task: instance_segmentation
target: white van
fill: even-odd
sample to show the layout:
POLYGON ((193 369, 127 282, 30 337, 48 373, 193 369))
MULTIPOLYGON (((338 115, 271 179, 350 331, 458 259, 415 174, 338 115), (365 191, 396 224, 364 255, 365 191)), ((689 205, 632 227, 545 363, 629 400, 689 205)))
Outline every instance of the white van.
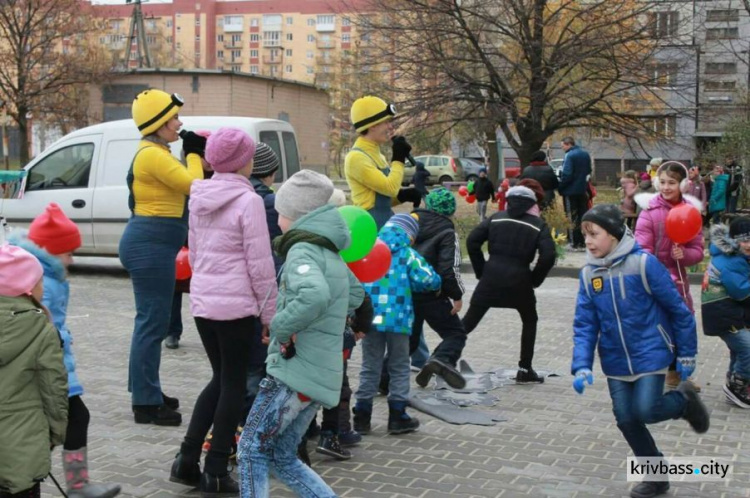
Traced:
MULTIPOLYGON (((128 192, 126 177, 141 137, 132 120, 119 120, 83 128, 67 135, 53 144, 25 167, 28 174, 23 198, 18 200, 3 200, 0 215, 6 217, 11 227, 25 227, 52 202, 58 203, 62 209, 80 228, 82 235, 82 246, 76 253, 91 255, 116 256, 120 239, 131 213, 128 208, 128 192)), ((299 155, 294 129, 288 122, 273 119, 215 116, 180 116, 185 131, 207 130, 213 131, 225 126, 242 128, 255 140, 268 144, 280 158, 281 168, 277 171, 275 181, 282 182, 300 169, 299 155)), ((172 154, 179 158, 182 145, 181 140, 171 144, 172 154)))

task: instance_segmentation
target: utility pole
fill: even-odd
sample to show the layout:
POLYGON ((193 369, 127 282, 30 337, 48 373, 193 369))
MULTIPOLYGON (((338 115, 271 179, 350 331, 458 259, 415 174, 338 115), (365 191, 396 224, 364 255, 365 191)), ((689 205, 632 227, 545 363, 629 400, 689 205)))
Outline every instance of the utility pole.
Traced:
POLYGON ((142 0, 126 0, 126 3, 134 3, 134 8, 131 16, 131 20, 128 38, 128 48, 126 62, 129 65, 130 58, 133 51, 133 43, 135 43, 135 47, 138 68, 151 68, 151 60, 146 35, 141 7, 142 0))
POLYGON ((0 125, 0 130, 2 137, 2 146, 4 165, 5 170, 9 170, 9 143, 8 136, 6 128, 7 116, 7 104, 5 100, 0 100, 0 106, 2 109, 2 113, 0 125))

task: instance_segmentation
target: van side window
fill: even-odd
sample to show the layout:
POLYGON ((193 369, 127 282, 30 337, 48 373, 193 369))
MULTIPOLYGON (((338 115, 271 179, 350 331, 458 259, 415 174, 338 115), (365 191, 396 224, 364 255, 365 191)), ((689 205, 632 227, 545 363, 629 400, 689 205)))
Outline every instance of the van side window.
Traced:
POLYGON ((267 144, 276 154, 282 166, 275 172, 274 182, 280 183, 284 181, 283 172, 283 156, 281 150, 281 145, 277 131, 261 131, 259 134, 260 141, 267 144))
POLYGON ((290 132, 283 132, 282 135, 286 157, 287 171, 287 175, 290 176, 294 174, 300 170, 300 163, 299 161, 297 145, 294 133, 290 132))
POLYGON ((56 151, 40 161, 30 169, 26 191, 80 188, 88 188, 92 160, 95 148, 93 143, 85 143, 70 146, 56 151))

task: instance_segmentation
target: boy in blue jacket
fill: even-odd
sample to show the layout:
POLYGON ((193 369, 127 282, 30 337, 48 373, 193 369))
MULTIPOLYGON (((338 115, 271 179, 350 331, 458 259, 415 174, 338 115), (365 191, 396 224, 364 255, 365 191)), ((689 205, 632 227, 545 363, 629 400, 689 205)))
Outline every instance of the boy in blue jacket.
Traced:
POLYGON ((391 250, 392 258, 389 270, 381 280, 371 284, 365 284, 365 289, 372 299, 374 314, 371 330, 362 341, 362 364, 354 411, 354 429, 363 436, 370 432, 374 396, 377 392, 386 348, 388 352, 387 368, 390 377, 388 399, 389 411, 388 434, 401 434, 415 431, 419 426, 419 421, 405 413, 409 395, 410 373, 409 340, 414 320, 412 293, 435 291, 441 288, 441 276, 411 247, 417 236, 420 226, 415 218, 407 214, 396 214, 389 219, 377 235, 391 250))
MULTIPOLYGON (((617 424, 636 457, 663 457, 646 425, 677 418, 685 418, 696 432, 703 433, 709 429, 709 416, 692 384, 684 381, 694 372, 696 350, 695 321, 678 292, 666 268, 654 257, 641 249, 625 225, 619 207, 612 205, 597 205, 583 216, 582 225, 587 251, 587 263, 581 271, 574 326, 574 347, 571 371, 574 376, 573 388, 582 395, 586 383, 593 384, 592 366, 597 343, 602 370, 606 376, 617 424), (675 356, 683 381, 677 390, 663 393, 666 373, 675 356)), ((631 498, 646 498, 664 494, 669 488, 669 481, 644 481, 631 489, 631 498)))
POLYGON ((704 277, 701 297, 704 335, 719 336, 726 344, 730 351, 730 361, 723 390, 728 401, 742 408, 750 408, 750 262, 750 218, 742 217, 733 220, 729 226, 719 224, 712 227, 710 251, 711 261, 704 277))

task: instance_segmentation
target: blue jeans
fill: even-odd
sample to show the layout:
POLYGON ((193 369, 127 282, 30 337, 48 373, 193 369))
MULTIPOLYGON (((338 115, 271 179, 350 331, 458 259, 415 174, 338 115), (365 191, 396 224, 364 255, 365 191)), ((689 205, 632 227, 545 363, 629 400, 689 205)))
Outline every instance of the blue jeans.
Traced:
POLYGON ((720 335, 720 337, 727 345, 730 351, 729 373, 734 373, 746 380, 750 380, 750 330, 746 329, 742 329, 734 333, 728 332, 720 335))
POLYGON ((130 353, 128 388, 132 394, 132 405, 159 405, 163 403, 159 374, 161 355, 161 344, 168 332, 175 287, 175 259, 187 236, 187 224, 181 218, 167 218, 134 216, 129 220, 119 246, 119 258, 130 275, 134 291, 136 313, 130 353))
POLYGON ((175 338, 180 339, 183 331, 182 312, 183 292, 175 292, 173 296, 169 327, 167 335, 175 338))
POLYGON ((676 391, 670 391, 664 395, 665 374, 653 374, 644 376, 633 382, 624 381, 608 378, 607 380, 617 425, 633 451, 636 457, 662 457, 646 425, 680 417, 685 409, 686 401, 682 394, 676 391))
MULTIPOLYGON (((427 361, 430 357, 430 351, 423 334, 420 329, 419 342, 417 348, 411 356, 411 365, 421 369, 425 365, 427 361)), ((411 333, 415 333, 414 331, 411 333)))
POLYGON ((281 381, 269 376, 261 381, 259 391, 242 433, 238 448, 237 460, 239 469, 242 498, 265 498, 269 496, 269 471, 273 471, 277 478, 283 482, 299 496, 304 498, 337 497, 332 489, 325 483, 321 477, 297 458, 297 448, 301 441, 320 405, 316 402, 310 401, 304 402, 299 399, 298 394, 281 381))
POLYGON ((357 400, 371 401, 377 393, 385 353, 387 347, 388 354, 387 369, 390 377, 388 401, 408 401, 410 377, 409 335, 397 333, 385 333, 372 329, 362 341, 362 364, 360 376, 360 382, 356 395, 357 400))

